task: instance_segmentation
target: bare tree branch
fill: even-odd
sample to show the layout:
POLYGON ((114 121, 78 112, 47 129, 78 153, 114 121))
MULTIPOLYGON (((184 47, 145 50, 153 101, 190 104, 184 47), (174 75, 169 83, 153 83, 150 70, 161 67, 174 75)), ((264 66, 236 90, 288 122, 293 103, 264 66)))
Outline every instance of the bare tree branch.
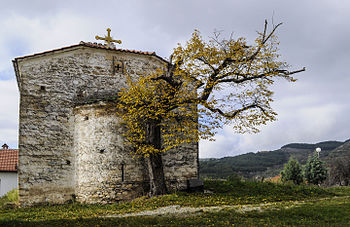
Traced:
MULTIPOLYGON (((265 20, 264 31, 263 30, 262 40, 261 44, 263 45, 264 44, 269 40, 279 26, 280 26, 284 23, 280 23, 273 27, 272 31, 271 31, 267 37, 266 36, 268 23, 267 20, 265 20)), ((261 46, 259 46, 257 50, 252 55, 245 60, 248 61, 252 60, 258 55, 261 50, 261 46)))
MULTIPOLYGON (((233 59, 230 57, 225 58, 222 63, 223 64, 219 65, 216 69, 213 69, 213 73, 210 75, 208 79, 201 98, 203 101, 207 100, 214 87, 217 83, 218 78, 217 77, 218 74, 229 65, 233 63, 249 61, 251 61, 257 56, 261 49, 261 46, 259 46, 255 53, 253 53, 250 57, 241 59, 242 60, 237 61, 233 59)), ((264 30, 263 32, 261 45, 265 44, 271 37, 276 30, 282 23, 277 24, 279 25, 274 26, 272 30, 267 37, 266 37, 268 25, 267 20, 265 20, 264 30)))
POLYGON ((215 72, 216 69, 204 58, 204 56, 200 57, 199 57, 196 59, 202 62, 207 65, 215 72))
POLYGON ((219 108, 215 108, 210 106, 206 103, 202 103, 204 104, 202 105, 211 111, 215 113, 218 113, 222 116, 229 119, 233 119, 235 117, 240 113, 250 109, 258 108, 259 109, 264 113, 266 113, 266 110, 261 106, 255 103, 253 104, 248 105, 234 111, 235 112, 230 113, 226 113, 220 109, 219 108))
MULTIPOLYGON (((240 74, 236 73, 232 75, 241 76, 245 78, 239 79, 233 78, 225 79, 221 79, 216 82, 218 83, 233 82, 238 84, 246 81, 249 81, 262 78, 267 77, 272 74, 277 73, 283 74, 283 76, 287 76, 301 72, 306 70, 305 67, 302 69, 294 71, 280 70, 276 70, 269 72, 263 73, 255 76, 251 76, 249 77, 250 74, 240 74)), ((224 77, 226 77, 225 75, 224 77)))

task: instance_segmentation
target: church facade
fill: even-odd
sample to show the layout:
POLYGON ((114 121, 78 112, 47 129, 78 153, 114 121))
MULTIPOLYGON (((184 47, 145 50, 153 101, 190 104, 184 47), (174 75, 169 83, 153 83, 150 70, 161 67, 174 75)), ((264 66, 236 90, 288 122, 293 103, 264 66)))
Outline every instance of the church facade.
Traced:
MULTIPOLYGON (((115 108, 115 103, 118 90, 126 85, 126 76, 139 77, 164 66, 167 62, 153 52, 147 52, 118 49, 113 46, 94 43, 80 42, 79 44, 22 57, 14 58, 13 63, 20 93, 19 128, 19 164, 18 168, 20 205, 25 206, 47 203, 54 204, 63 203, 72 200, 88 203, 109 203, 122 200, 128 200, 147 193, 149 189, 149 181, 145 161, 141 158, 133 157, 129 148, 125 146, 122 134, 123 130, 115 108)), ((173 151, 163 154, 164 171, 167 185, 170 190, 186 190, 187 180, 198 178, 198 143, 184 145, 173 151)))

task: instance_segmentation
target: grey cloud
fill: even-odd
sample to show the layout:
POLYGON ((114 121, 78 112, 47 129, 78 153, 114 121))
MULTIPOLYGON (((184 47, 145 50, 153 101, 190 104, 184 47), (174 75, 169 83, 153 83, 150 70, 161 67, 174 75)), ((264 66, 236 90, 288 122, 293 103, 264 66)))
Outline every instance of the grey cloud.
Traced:
MULTIPOLYGON (((10 62, 14 53, 30 54, 44 50, 56 48, 77 43, 81 40, 94 41, 95 34, 104 35, 106 27, 111 27, 113 37, 124 40, 121 48, 154 51, 161 56, 168 57, 177 43, 186 41, 194 29, 199 29, 205 38, 211 35, 214 29, 223 30, 224 36, 234 32, 234 37, 243 36, 254 42, 256 31, 262 31, 264 18, 275 23, 284 22, 277 33, 281 43, 279 47, 282 58, 292 65, 292 69, 298 69, 305 66, 307 71, 296 76, 299 80, 295 83, 280 81, 276 83, 274 108, 279 114, 279 120, 261 128, 261 133, 254 135, 237 135, 227 127, 218 134, 216 142, 201 142, 201 157, 216 157, 261 150, 276 149, 288 142, 316 142, 328 139, 344 140, 350 137, 349 93, 350 76, 348 75, 350 30, 348 30, 350 3, 340 0, 298 0, 292 1, 270 0, 263 1, 257 0, 242 1, 234 0, 211 1, 207 0, 181 0, 177 1, 163 0, 150 0, 106 1, 99 3, 91 0, 79 1, 43 1, 37 0, 23 1, 7 1, 0 10, 0 46, 3 51, 0 57, 0 63, 3 69, 0 79, 10 79, 8 72, 12 71, 10 62), (15 45, 7 41, 15 38, 25 46, 14 52, 15 45), (3 25, 5 20, 10 20, 9 24, 3 25), (320 117, 314 116, 319 112, 320 117)), ((16 121, 13 117, 0 114, 0 119, 12 119, 11 122, 16 121)), ((7 134, 0 130, 0 139, 7 134)), ((11 93, 17 98, 15 89, 11 93)), ((14 126, 8 125, 15 130, 14 126)))
POLYGON ((18 95, 17 86, 15 80, 11 80, 3 81, 0 80, 0 94, 1 100, 0 123, 0 142, 6 143, 13 148, 17 148, 18 128, 18 95))

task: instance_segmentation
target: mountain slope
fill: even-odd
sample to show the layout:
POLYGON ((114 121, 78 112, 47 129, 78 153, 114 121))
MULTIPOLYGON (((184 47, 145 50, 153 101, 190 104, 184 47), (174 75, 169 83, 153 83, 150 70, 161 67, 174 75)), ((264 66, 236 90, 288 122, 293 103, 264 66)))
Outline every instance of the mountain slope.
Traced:
POLYGON ((343 144, 339 146, 335 149, 330 152, 326 159, 328 162, 328 160, 331 161, 332 159, 339 158, 346 158, 350 159, 350 140, 348 140, 343 143, 343 144))
POLYGON ((225 178, 233 174, 237 174, 247 178, 256 177, 256 176, 271 177, 278 175, 282 169, 284 164, 288 161, 291 156, 297 159, 301 164, 305 164, 309 155, 312 155, 316 148, 319 147, 322 149, 320 156, 325 161, 336 156, 340 156, 345 155, 347 150, 350 152, 350 142, 329 141, 325 141, 315 144, 297 143, 293 143, 282 146, 280 149, 272 151, 265 151, 254 153, 249 153, 231 157, 227 157, 219 159, 212 159, 200 160, 200 176, 203 178, 209 177, 210 178, 225 178), (335 149, 339 148, 338 151, 335 149))

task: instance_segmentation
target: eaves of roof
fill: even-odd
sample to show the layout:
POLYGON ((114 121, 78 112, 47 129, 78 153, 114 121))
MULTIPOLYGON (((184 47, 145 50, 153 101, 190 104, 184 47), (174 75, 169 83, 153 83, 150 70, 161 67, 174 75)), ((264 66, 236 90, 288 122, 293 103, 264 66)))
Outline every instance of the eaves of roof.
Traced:
POLYGON ((34 57, 51 53, 59 51, 62 51, 75 48, 80 46, 87 47, 95 48, 100 49, 110 50, 118 52, 121 52, 130 53, 143 55, 154 56, 161 60, 165 62, 167 62, 166 60, 159 56, 154 52, 142 51, 133 50, 116 48, 116 47, 109 46, 105 44, 94 43, 88 42, 84 42, 82 41, 78 44, 77 44, 60 48, 42 52, 37 53, 20 57, 15 58, 14 61, 15 61, 32 57, 34 57))

